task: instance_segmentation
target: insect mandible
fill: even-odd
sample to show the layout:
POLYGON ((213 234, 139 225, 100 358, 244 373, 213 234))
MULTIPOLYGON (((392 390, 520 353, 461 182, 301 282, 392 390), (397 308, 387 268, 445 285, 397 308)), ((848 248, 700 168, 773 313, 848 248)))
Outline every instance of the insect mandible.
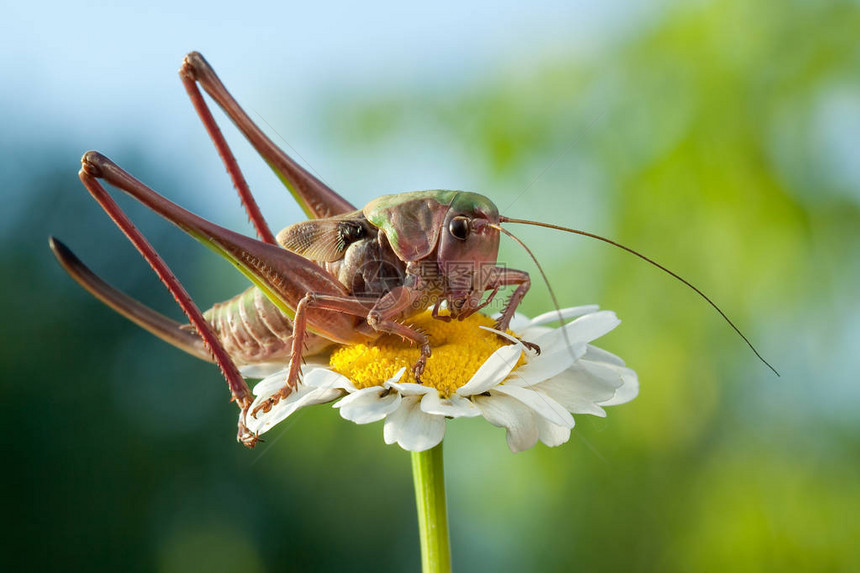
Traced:
POLYGON ((195 356, 217 363, 239 408, 238 441, 252 448, 260 439, 246 428, 246 419, 260 409, 267 410, 293 390, 298 382, 303 355, 319 353, 334 344, 358 344, 392 333, 414 343, 422 351, 411 372, 418 383, 431 351, 429 337, 405 323, 411 316, 432 306, 434 318, 442 320, 463 319, 487 306, 504 286, 514 288, 495 325, 504 332, 531 285, 528 273, 497 265, 499 241, 502 232, 524 246, 501 223, 527 223, 592 237, 629 251, 685 283, 712 305, 759 356, 747 339, 710 299, 684 279, 636 251, 598 235, 561 226, 504 217, 487 197, 463 191, 433 190, 382 196, 358 209, 293 160, 269 139, 232 97, 202 55, 194 51, 185 57, 179 73, 191 100, 224 163, 260 240, 250 238, 205 220, 156 193, 100 153, 90 151, 83 155, 79 176, 84 185, 152 267, 190 320, 183 325, 153 310, 111 287, 83 264, 64 244, 51 236, 50 246, 63 267, 79 284, 111 308, 167 342, 195 356), (202 313, 169 268, 103 187, 101 180, 125 192, 229 260, 253 283, 246 291, 202 313), (200 87, 217 103, 289 189, 310 220, 287 227, 276 236, 269 229, 232 154, 203 97, 200 87), (249 411, 253 396, 239 368, 290 364, 283 389, 253 411, 249 411))

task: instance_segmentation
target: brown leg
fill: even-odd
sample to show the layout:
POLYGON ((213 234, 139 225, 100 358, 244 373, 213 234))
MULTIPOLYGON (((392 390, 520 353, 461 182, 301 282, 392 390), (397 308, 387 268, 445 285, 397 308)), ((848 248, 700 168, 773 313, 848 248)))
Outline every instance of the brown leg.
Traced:
MULTIPOLYGON (((516 285, 516 288, 503 309, 502 314, 496 322, 495 329, 503 331, 507 330, 514 313, 526 294, 530 287, 530 280, 529 276, 526 272, 497 266, 488 288, 496 290, 503 286, 516 285)), ((526 347, 540 354, 540 347, 533 343, 522 340, 521 341, 526 347)))
POLYGON ((282 399, 290 395, 295 388, 299 378, 302 356, 302 347, 307 328, 307 313, 311 308, 315 309, 366 317, 367 323, 377 332, 397 335, 420 346, 421 356, 412 369, 416 382, 420 382, 420 378, 431 352, 427 335, 408 326, 399 323, 393 318, 401 316, 408 307, 423 294, 420 290, 403 287, 397 287, 375 302, 372 309, 368 312, 368 301, 352 297, 345 297, 307 293, 297 305, 293 327, 293 337, 290 367, 285 385, 276 393, 252 411, 250 415, 255 416, 260 411, 267 412, 282 399))
POLYGON ((213 362, 212 355, 196 332, 142 304, 114 288, 99 277, 91 270, 65 245, 57 239, 50 237, 49 245, 60 263, 70 276, 91 294, 121 315, 170 344, 200 359, 213 362))
POLYGON ((307 293, 297 305, 293 322, 293 334, 291 350, 290 365, 284 386, 252 411, 251 415, 255 417, 259 411, 267 412, 282 399, 290 395, 294 390, 300 378, 300 370, 302 363, 302 355, 307 334, 308 317, 307 312, 311 308, 363 317, 368 313, 368 301, 352 297, 342 297, 307 293))
POLYGON ((461 313, 457 318, 459 320, 463 320, 486 307, 491 303, 499 292, 500 286, 496 285, 497 286, 492 287, 492 291, 485 301, 482 302, 473 308, 470 309, 466 312, 461 313))
POLYGON ((96 178, 100 173, 91 173, 88 169, 89 163, 84 163, 79 175, 81 180, 92 195, 147 261, 174 297, 200 335, 228 383, 232 397, 240 409, 238 440, 248 447, 254 447, 258 438, 248 430, 244 421, 252 399, 250 390, 208 323, 185 289, 153 247, 137 229, 127 216, 113 200, 96 178))
POLYGON ((437 300, 433 307, 431 315, 433 319, 440 320, 444 322, 450 322, 453 318, 450 316, 443 316, 439 315, 439 311, 441 306, 445 299, 441 298, 437 300))
POLYGON ((218 152, 228 172, 239 195, 240 199, 259 238, 263 241, 273 245, 277 243, 257 204, 230 148, 223 136, 193 78, 185 73, 185 65, 184 63, 180 75, 187 92, 197 113, 204 125, 218 152))
POLYGON ((396 320, 408 313, 408 309, 425 294, 420 287, 411 287, 401 286, 393 289, 387 293, 376 303, 367 316, 367 323, 377 331, 398 335, 405 340, 410 340, 420 347, 421 353, 419 359, 411 369, 416 383, 421 383, 420 377, 424 370, 427 360, 431 354, 429 340, 426 334, 415 329, 400 323, 396 320))
POLYGON ((522 271, 500 267, 496 267, 489 284, 487 288, 497 289, 504 286, 516 285, 516 288, 503 309, 502 314, 496 322, 496 329, 505 331, 509 325, 514 313, 526 294, 530 287, 530 279, 528 274, 522 271))
MULTIPOLYGON (((277 246, 271 245, 229 230, 204 219, 182 208, 149 188, 100 153, 90 151, 82 157, 83 170, 92 177, 96 177, 122 190, 229 260, 263 291, 278 309, 289 316, 293 315, 295 307, 306 293, 311 292, 327 295, 349 296, 346 289, 335 277, 313 262, 277 246)), ((321 317, 311 316, 310 320, 314 331, 335 342, 351 343, 365 338, 356 334, 354 317, 338 314, 321 317)))
MULTIPOLYGON (((250 118, 229 93, 206 60, 197 52, 191 52, 184 59, 180 73, 192 99, 211 135, 213 132, 210 126, 211 115, 206 109, 205 116, 200 110, 197 104, 205 105, 196 88, 195 82, 199 84, 215 101, 287 186, 310 218, 321 218, 354 211, 356 208, 321 181, 299 165, 274 144, 250 118), (188 86, 193 86, 196 97, 188 86)), ((223 151, 215 136, 212 137, 224 157, 223 151)), ((217 129, 212 119, 211 125, 217 129)), ((223 139, 219 133, 218 138, 223 139)))

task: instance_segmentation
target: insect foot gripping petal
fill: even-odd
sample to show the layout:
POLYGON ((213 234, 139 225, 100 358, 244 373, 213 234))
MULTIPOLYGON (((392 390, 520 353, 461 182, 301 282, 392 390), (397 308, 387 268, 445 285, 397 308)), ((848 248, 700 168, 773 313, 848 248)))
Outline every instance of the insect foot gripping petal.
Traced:
POLYGON ((303 362, 302 354, 307 333, 307 308, 318 301, 318 296, 308 291, 296 306, 293 324, 292 346, 290 356, 290 364, 284 385, 275 393, 259 405, 250 414, 256 418, 258 411, 268 412, 282 399, 290 395, 296 390, 301 379, 301 366, 303 362))
MULTIPOLYGON (((510 320, 513 314, 502 313, 504 314, 495 322, 494 329, 501 332, 506 332, 509 327, 510 320)), ((539 345, 525 340, 518 336, 513 336, 529 350, 535 352, 537 356, 541 354, 541 349, 539 345)), ((506 306, 506 308, 511 307, 510 300, 506 306)), ((499 334, 498 336, 502 338, 507 338, 499 334)))
POLYGON ((517 340, 522 344, 529 350, 535 352, 535 354, 539 356, 541 354, 541 350, 540 346, 534 343, 525 340, 517 336, 517 340))
POLYGON ((500 325, 498 321, 494 324, 494 330, 499 331, 496 336, 499 338, 506 341, 505 343, 509 343, 511 339, 515 339, 521 343, 525 348, 539 356, 541 353, 541 348, 538 344, 528 341, 517 335, 509 333, 503 335, 502 333, 506 333, 509 329, 500 325))
POLYGON ((300 371, 293 372, 292 366, 287 377, 286 383, 276 392, 253 409, 249 414, 255 419, 259 412, 267 413, 282 400, 291 395, 296 389, 299 381, 301 380, 300 371))
POLYGON ((261 403, 251 411, 251 417, 256 418, 259 412, 267 413, 283 398, 289 395, 289 392, 285 392, 283 388, 261 403))
POLYGON ((238 426, 237 441, 249 448, 256 447, 257 443, 263 441, 257 434, 251 431, 247 426, 245 421, 247 416, 250 404, 242 408, 239 417, 238 426))

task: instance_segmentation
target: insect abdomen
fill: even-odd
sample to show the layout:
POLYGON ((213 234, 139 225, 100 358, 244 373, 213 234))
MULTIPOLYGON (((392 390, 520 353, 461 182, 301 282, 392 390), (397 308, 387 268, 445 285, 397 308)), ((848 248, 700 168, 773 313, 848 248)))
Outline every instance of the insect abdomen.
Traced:
POLYGON ((236 362, 248 364, 289 359, 293 328, 292 320, 283 313, 256 287, 251 287, 242 293, 226 301, 216 304, 204 313, 204 317, 212 326, 226 350, 236 362))

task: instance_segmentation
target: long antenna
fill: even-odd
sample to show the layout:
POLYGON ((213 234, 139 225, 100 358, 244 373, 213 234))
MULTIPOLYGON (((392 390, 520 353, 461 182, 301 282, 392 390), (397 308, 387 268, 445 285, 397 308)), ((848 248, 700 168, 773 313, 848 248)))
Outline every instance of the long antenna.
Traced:
POLYGON ((559 230, 576 234, 599 240, 624 250, 644 260, 680 281, 699 295, 715 309, 744 341, 759 359, 763 363, 779 377, 779 373, 758 351, 749 340, 722 310, 706 295, 702 291, 680 276, 657 262, 633 249, 614 241, 596 234, 580 230, 542 222, 512 218, 501 216, 500 223, 519 223, 559 230))

